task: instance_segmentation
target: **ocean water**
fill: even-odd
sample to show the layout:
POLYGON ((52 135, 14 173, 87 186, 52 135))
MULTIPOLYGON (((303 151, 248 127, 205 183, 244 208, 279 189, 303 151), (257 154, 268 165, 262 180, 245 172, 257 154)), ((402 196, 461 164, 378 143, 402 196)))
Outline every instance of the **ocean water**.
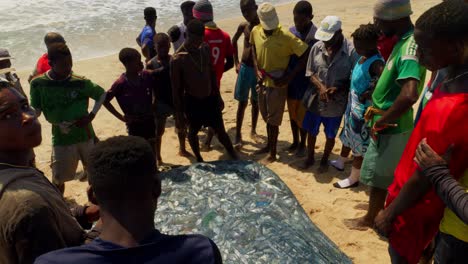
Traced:
MULTIPOLYGON (((136 45, 135 39, 144 25, 143 14, 143 9, 148 6, 157 8, 158 18, 156 30, 166 32, 168 28, 182 20, 179 6, 184 0, 0 0, 0 47, 9 49, 11 55, 15 57, 14 66, 18 69, 32 69, 39 56, 46 51, 43 41, 44 34, 52 31, 61 33, 65 38, 71 50, 75 60, 79 60, 112 54, 118 52, 121 48, 136 45)), ((239 8, 239 0, 211 0, 214 7, 215 21, 241 15, 239 8)), ((290 0, 268 0, 275 4, 290 2, 290 0)), ((267 0, 257 0, 258 5, 267 0)))

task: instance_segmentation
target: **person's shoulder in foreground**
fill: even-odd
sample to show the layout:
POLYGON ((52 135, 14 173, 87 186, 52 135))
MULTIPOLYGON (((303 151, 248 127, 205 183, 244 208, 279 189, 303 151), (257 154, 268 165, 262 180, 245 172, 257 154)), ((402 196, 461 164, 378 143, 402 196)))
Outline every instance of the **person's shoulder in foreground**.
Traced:
POLYGON ((119 263, 221 263, 220 253, 215 244, 207 238, 199 235, 179 236, 172 236, 161 234, 155 227, 154 219, 158 199, 161 193, 161 181, 157 173, 155 159, 152 148, 144 138, 127 136, 118 136, 99 142, 89 154, 89 163, 88 168, 89 180, 94 200, 99 204, 102 223, 102 231, 98 239, 87 245, 52 252, 40 257, 35 262, 39 264, 54 263, 85 263, 90 264, 119 263))
POLYGON ((71 264, 76 263, 97 264, 110 263, 117 264, 121 263, 123 264, 136 263, 140 264, 147 263, 198 263, 215 264, 222 263, 221 253, 215 243, 210 239, 200 235, 185 235, 173 236, 165 235, 155 231, 151 238, 144 241, 139 246, 131 248, 125 248, 116 244, 98 238, 89 244, 83 246, 67 248, 48 253, 38 258, 35 262, 37 264, 60 264, 64 263, 71 264))

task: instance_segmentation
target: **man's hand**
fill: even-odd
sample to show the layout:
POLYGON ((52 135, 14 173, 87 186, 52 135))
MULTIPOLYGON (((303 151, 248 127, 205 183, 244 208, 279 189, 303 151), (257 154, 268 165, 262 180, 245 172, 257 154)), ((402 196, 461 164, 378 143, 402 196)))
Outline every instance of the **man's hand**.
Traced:
POLYGON ((235 68, 236 68, 236 73, 239 74, 241 65, 242 64, 238 63, 235 68))
POLYGON ((427 139, 423 139, 419 144, 416 150, 416 154, 414 160, 417 163, 421 170, 425 170, 431 167, 439 165, 445 165, 449 162, 453 148, 454 147, 450 145, 443 157, 439 156, 427 143, 427 139))
POLYGON ((93 113, 89 113, 88 115, 81 118, 77 120, 74 124, 76 126, 82 128, 86 127, 86 126, 92 122, 95 117, 95 114, 93 113))
POLYGON ((92 223, 98 221, 100 217, 100 210, 99 206, 95 205, 96 204, 92 204, 85 208, 85 215, 88 222, 88 223, 92 223))
POLYGON ((393 218, 389 213, 388 210, 381 210, 376 217, 374 221, 376 230, 381 236, 388 237, 391 231, 391 227, 394 220, 394 216, 393 218))
POLYGON ((322 87, 318 87, 318 89, 320 100, 327 102, 329 101, 328 92, 328 90, 326 88, 322 87))
POLYGON ((364 102, 365 104, 367 100, 371 100, 372 98, 372 92, 370 91, 366 91, 368 92, 365 92, 359 97, 359 101, 364 104, 364 102))
POLYGON ((285 86, 289 84, 292 80, 292 75, 288 75, 286 74, 281 77, 277 79, 274 79, 274 82, 276 86, 285 86))
POLYGON ((385 123, 385 121, 381 119, 378 119, 374 124, 371 129, 371 136, 376 142, 378 132, 379 132, 391 127, 395 127, 399 126, 397 124, 393 124, 385 123))

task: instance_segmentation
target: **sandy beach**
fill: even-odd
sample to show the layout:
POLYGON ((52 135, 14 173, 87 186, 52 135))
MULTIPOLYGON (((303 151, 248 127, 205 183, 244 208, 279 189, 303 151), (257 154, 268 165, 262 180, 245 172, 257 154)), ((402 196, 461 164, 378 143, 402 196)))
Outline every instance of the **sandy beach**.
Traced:
MULTIPOLYGON (((306 171, 300 171, 293 166, 302 160, 289 154, 284 150, 292 140, 290 131, 288 114, 285 112, 280 132, 278 150, 281 159, 267 167, 276 172, 289 187, 305 210, 309 215, 310 219, 356 263, 390 263, 387 251, 387 242, 378 236, 373 230, 361 231, 351 231, 345 224, 346 220, 362 216, 367 208, 368 194, 365 186, 348 190, 339 190, 332 187, 333 182, 347 177, 350 170, 350 164, 347 165, 345 172, 339 172, 330 167, 328 174, 316 174, 317 165, 306 171)), ((355 0, 351 1, 335 0, 315 0, 309 2, 313 3, 315 17, 313 21, 317 25, 327 15, 336 15, 342 18, 344 34, 348 37, 359 24, 367 23, 372 21, 372 6, 375 1, 367 0, 355 0)), ((107 90, 124 70, 116 55, 75 62, 74 67, 74 73, 85 76, 100 85, 107 90)), ((230 136, 234 140, 237 104, 233 97, 233 91, 236 79, 236 72, 232 70, 224 75, 221 88, 223 98, 225 102, 224 119, 226 128, 230 136)), ((93 123, 97 135, 102 139, 117 135, 127 135, 125 125, 103 108, 98 114, 93 123)), ((174 121, 170 119, 163 139, 162 152, 163 160, 168 164, 189 165, 191 160, 177 156, 178 142, 174 129, 174 121)), ((38 168, 50 178, 51 130, 50 124, 41 116, 43 143, 36 150, 38 168)), ((241 158, 246 159, 261 159, 250 155, 259 147, 249 138, 250 124, 250 105, 247 110, 243 128, 243 132, 245 144, 241 151, 241 158)), ((74 181, 66 184, 65 196, 79 203, 86 202, 86 183, 74 181)), ((277 9, 281 24, 286 27, 292 26, 293 22, 292 11, 295 3, 280 5, 277 9)), ((440 0, 412 1, 414 13, 412 17, 414 23, 420 14, 432 6, 440 2, 440 0)), ((215 139, 213 151, 201 153, 206 161, 212 161, 227 158, 221 145, 215 139)), ((243 21, 242 17, 221 21, 217 15, 219 27, 226 31, 232 36, 235 32, 239 23, 243 21)), ((29 91, 29 87, 26 81, 30 71, 24 71, 19 73, 25 91, 29 91)), ((321 156, 325 139, 322 133, 318 139, 317 159, 321 156)), ((259 119, 258 132, 264 139, 266 134, 264 121, 259 119)), ((338 139, 331 159, 337 156, 342 146, 338 139)))

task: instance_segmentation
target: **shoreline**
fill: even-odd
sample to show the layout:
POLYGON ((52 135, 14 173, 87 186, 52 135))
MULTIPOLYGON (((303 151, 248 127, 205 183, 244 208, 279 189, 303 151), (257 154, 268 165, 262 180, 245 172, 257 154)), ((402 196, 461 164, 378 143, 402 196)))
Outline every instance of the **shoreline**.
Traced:
MULTIPOLYGON (((346 220, 362 216, 367 208, 368 192, 366 186, 344 190, 337 189, 332 186, 333 182, 346 178, 350 172, 350 165, 346 165, 345 172, 338 172, 332 168, 325 174, 316 174, 316 166, 306 171, 299 170, 293 167, 302 160, 283 151, 291 141, 291 137, 288 114, 285 113, 281 127, 278 145, 280 160, 267 166, 278 175, 293 193, 313 223, 348 256, 356 263, 390 263, 387 249, 389 245, 372 230, 360 231, 350 230, 345 224, 346 220)), ((326 15, 337 15, 342 19, 344 35, 348 38, 357 26, 372 21, 372 3, 368 0, 343 1, 339 0, 313 0, 314 14, 313 24, 318 25, 326 15)), ((118 59, 117 52, 109 55, 75 61, 74 70, 77 74, 85 76, 107 90, 124 70, 118 59)), ((233 140, 235 134, 237 103, 233 97, 237 76, 234 70, 229 70, 223 77, 221 91, 225 103, 224 122, 229 135, 233 140)), ((125 125, 102 108, 93 122, 96 134, 102 139, 118 135, 127 135, 125 125)), ((174 128, 174 121, 169 118, 163 141, 162 150, 163 160, 169 164, 189 165, 190 161, 177 155, 178 140, 174 128)), ((38 167, 50 180, 51 128, 42 115, 39 119, 42 125, 43 137, 42 145, 35 149, 38 167)), ((240 155, 242 159, 253 159, 252 153, 260 146, 249 139, 251 118, 250 109, 247 109, 242 129, 245 143, 240 155)), ((80 204, 86 202, 86 191, 87 183, 73 181, 66 185, 65 197, 80 204)), ((293 24, 292 10, 295 2, 276 4, 281 24, 286 28, 293 24)), ((243 17, 233 17, 217 21, 218 25, 232 37, 243 17)), ((202 152, 203 159, 210 161, 225 159, 224 148, 214 139, 213 150, 209 152, 202 152)), ((442 0, 427 0, 425 1, 412 1, 414 13, 412 17, 413 21, 423 12, 442 0)), ((22 81, 24 90, 29 94, 29 85, 26 80, 32 69, 22 69, 17 71, 22 81)), ((317 160, 321 157, 325 139, 321 133, 317 140, 317 160)), ((262 136, 266 136, 265 123, 259 118, 257 133, 262 136)), ((341 144, 338 139, 330 159, 337 158, 341 149, 341 144)), ((202 132, 199 140, 205 139, 202 132)), ((259 155, 255 160, 264 157, 259 155)))

